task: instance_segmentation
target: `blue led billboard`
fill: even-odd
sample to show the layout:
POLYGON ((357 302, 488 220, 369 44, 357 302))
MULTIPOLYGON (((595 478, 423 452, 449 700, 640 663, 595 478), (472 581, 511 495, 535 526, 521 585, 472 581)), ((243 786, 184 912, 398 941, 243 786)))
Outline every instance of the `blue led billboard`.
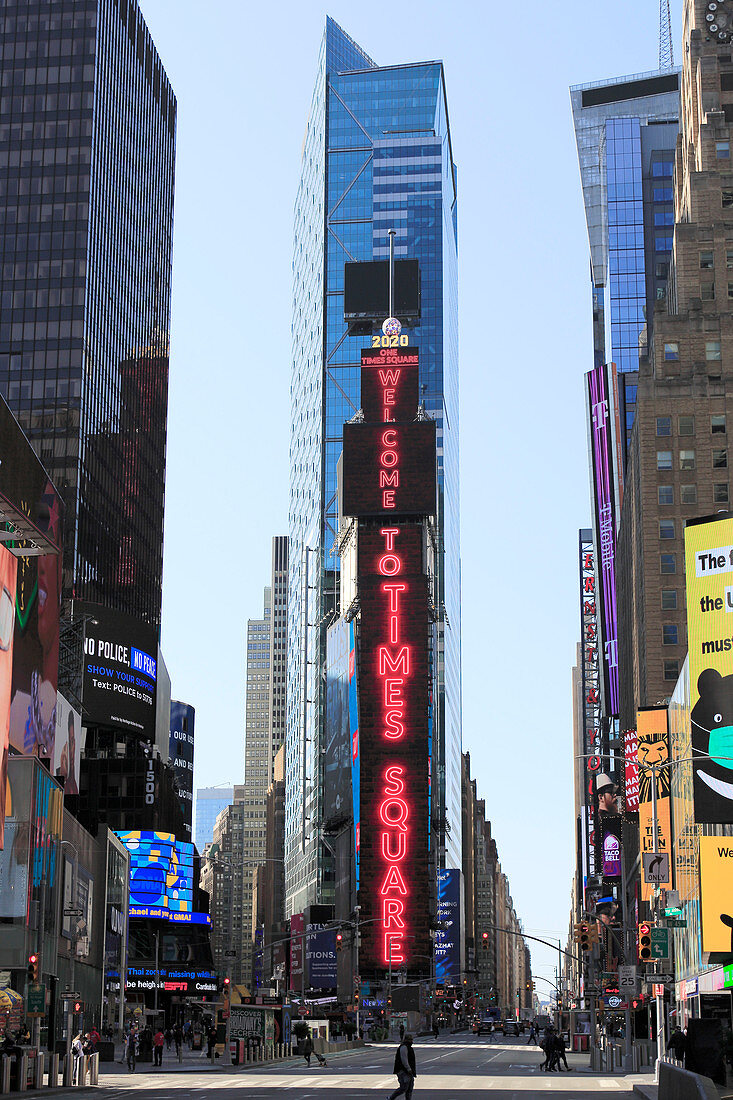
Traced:
POLYGON ((455 984, 461 978, 461 871, 457 869, 443 869, 438 872, 437 920, 445 926, 436 932, 434 948, 435 976, 437 983, 455 984))
POLYGON ((210 924, 210 916, 193 911, 193 868, 194 848, 192 844, 177 841, 173 833, 134 830, 118 832, 118 836, 130 853, 131 860, 130 877, 130 916, 166 919, 178 923, 195 923, 210 924))

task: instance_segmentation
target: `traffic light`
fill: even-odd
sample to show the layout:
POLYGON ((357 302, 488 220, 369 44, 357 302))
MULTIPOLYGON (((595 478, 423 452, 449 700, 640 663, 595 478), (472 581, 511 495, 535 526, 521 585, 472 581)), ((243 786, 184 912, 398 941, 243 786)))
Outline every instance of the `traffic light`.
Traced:
POLYGON ((340 931, 336 933, 336 950, 338 951, 342 950, 343 942, 343 935, 340 931))
POLYGON ((29 955, 28 960, 27 975, 29 983, 37 983, 39 980, 39 968, 38 957, 36 953, 29 955))
POLYGON ((84 1005, 83 1001, 78 1000, 73 1003, 73 1014, 79 1014, 83 1013, 84 1009, 84 1005))
POLYGON ((582 951, 588 953, 591 949, 591 930, 589 924, 586 922, 581 922, 578 926, 578 941, 582 951))
POLYGON ((489 934, 486 930, 482 934, 482 949, 488 949, 489 943, 489 934))
POLYGON ((360 1005, 360 992, 358 988, 354 992, 354 1006, 358 1009, 360 1005))
POLYGON ((647 922, 643 922, 638 925, 637 946, 638 944, 638 957, 642 962, 651 960, 651 927, 647 922))
POLYGON ((230 977, 225 977, 223 981, 223 992, 228 993, 230 989, 231 981, 230 977))

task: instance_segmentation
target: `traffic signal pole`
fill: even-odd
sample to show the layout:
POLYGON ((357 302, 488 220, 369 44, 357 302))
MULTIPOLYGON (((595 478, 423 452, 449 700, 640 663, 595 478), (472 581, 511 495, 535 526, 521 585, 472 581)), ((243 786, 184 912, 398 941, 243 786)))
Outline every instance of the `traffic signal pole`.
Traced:
MULTIPOLYGON (((661 987, 660 983, 655 983, 656 1022, 657 1040, 657 1058, 655 1068, 655 1081, 659 1081, 659 1066, 663 1058, 665 1042, 664 1013, 664 1000, 659 991, 661 987)), ((655 856, 659 856, 658 835, 657 783, 658 765, 650 765, 652 773, 652 807, 653 851, 655 856)), ((652 921, 656 924, 658 909, 658 889, 654 884, 652 902, 652 921)), ((655 961, 655 972, 657 967, 655 961)))

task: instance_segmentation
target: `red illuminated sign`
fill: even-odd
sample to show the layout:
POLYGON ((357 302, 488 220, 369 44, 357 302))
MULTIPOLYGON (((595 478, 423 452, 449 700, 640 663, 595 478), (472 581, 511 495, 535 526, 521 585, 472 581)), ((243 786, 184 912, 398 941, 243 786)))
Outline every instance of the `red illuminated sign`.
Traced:
POLYGON ((418 377, 419 373, 419 359, 417 348, 368 348, 361 351, 361 406, 366 422, 414 422, 417 412, 419 399, 418 377))
POLYGON ((369 835, 372 842, 361 844, 360 901, 362 908, 362 956, 365 967, 409 965, 411 957, 430 955, 428 852, 428 735, 429 674, 428 663, 428 590, 423 561, 423 530, 421 524, 360 526, 358 568, 362 612, 360 646, 361 836, 369 835))
POLYGON ((349 516, 360 517, 384 515, 434 515, 436 510, 436 433, 434 420, 389 424, 349 423, 344 425, 343 440, 343 514, 349 516))

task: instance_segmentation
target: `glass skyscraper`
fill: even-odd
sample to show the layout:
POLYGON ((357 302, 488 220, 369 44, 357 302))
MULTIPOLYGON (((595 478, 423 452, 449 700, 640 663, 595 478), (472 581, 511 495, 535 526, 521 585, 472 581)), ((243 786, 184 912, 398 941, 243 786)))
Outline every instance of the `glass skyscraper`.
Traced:
POLYGON ((342 426, 360 406, 360 351, 370 338, 350 335, 343 318, 344 262, 384 259, 389 254, 387 229, 396 228, 396 257, 420 261, 422 316, 411 337, 420 349, 421 400, 437 423, 439 479, 436 695, 433 701, 433 836, 443 866, 461 867, 461 649, 458 427, 457 238, 457 173, 453 160, 442 64, 434 62, 380 68, 329 18, 326 25, 304 145, 301 178, 295 206, 292 336, 289 633, 286 758, 286 885, 288 914, 302 911, 308 903, 333 901, 333 869, 327 843, 320 837, 326 629, 338 612, 338 565, 333 549, 338 523, 337 464, 342 447, 342 426))
POLYGON ((671 257, 673 214, 672 177, 679 111, 679 70, 669 70, 619 78, 571 87, 571 98, 590 246, 593 301, 595 365, 614 361, 619 373, 619 388, 628 440, 634 420, 640 338, 648 341, 656 300, 665 298, 671 257))
POLYGON ((2 88, 0 94, 0 388, 62 494, 66 507, 63 584, 64 600, 75 597, 107 605, 160 625, 176 101, 136 0, 4 0, 0 17, 2 88))

